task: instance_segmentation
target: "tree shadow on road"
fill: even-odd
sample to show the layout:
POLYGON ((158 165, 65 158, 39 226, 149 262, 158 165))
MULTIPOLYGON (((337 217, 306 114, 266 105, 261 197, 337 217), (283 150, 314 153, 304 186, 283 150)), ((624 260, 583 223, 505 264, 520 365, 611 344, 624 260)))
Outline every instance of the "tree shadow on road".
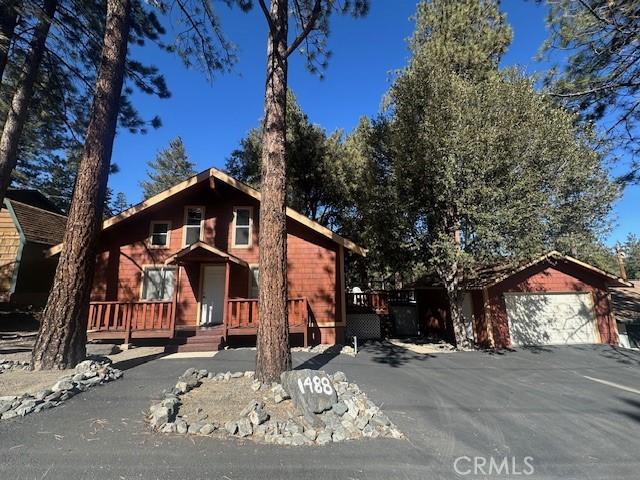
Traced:
POLYGON ((419 361, 426 361, 437 356, 429 353, 420 353, 414 352, 406 348, 395 345, 388 342, 381 342, 367 345, 362 349, 366 352, 372 354, 372 360, 377 363, 384 364, 394 367, 400 367, 410 362, 419 361))

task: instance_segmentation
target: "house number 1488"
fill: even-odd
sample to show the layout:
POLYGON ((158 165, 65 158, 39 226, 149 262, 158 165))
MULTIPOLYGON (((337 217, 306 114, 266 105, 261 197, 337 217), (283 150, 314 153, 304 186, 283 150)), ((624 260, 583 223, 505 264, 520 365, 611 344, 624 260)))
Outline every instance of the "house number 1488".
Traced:
POLYGON ((332 385, 327 377, 322 377, 315 376, 311 377, 307 377, 303 380, 298 378, 298 384, 300 391, 304 394, 307 387, 310 393, 315 393, 319 394, 324 393, 327 395, 331 395, 333 391, 332 385))

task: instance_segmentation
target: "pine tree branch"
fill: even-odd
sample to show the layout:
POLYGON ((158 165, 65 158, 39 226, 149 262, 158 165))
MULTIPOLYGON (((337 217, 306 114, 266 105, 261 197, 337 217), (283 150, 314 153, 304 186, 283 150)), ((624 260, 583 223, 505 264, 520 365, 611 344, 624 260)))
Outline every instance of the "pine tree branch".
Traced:
POLYGON ((259 3, 262 11, 267 21, 270 30, 273 35, 277 34, 277 29, 274 23, 270 13, 264 1, 265 0, 259 0, 259 3))
POLYGON ((301 17, 300 19, 300 23, 302 27, 302 30, 290 45, 285 53, 285 58, 291 55, 298 47, 302 42, 315 27, 315 24, 320 15, 321 11, 321 6, 322 0, 316 0, 314 6, 310 15, 307 20, 307 24, 305 25, 301 15, 300 9, 297 0, 295 0, 297 7, 301 17))

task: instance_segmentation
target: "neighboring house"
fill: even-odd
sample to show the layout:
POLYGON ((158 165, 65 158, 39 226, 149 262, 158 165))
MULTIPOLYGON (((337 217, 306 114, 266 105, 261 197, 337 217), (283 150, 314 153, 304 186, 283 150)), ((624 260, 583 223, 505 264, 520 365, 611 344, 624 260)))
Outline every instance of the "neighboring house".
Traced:
POLYGON ((630 280, 632 286, 628 287, 619 287, 611 289, 611 296, 619 333, 621 346, 627 347, 640 348, 640 280, 630 280))
MULTIPOLYGON (((497 266, 481 270, 466 284, 462 299, 462 310, 468 326, 467 335, 476 345, 503 348, 515 346, 602 343, 619 344, 618 333, 607 288, 629 286, 624 280, 574 258, 553 251, 529 263, 518 266, 497 266)), ((425 278, 415 284, 412 290, 387 294, 386 309, 377 308, 378 313, 390 313, 404 333, 431 336, 452 340, 453 332, 445 291, 431 279, 425 278)), ((350 313, 354 309, 349 302, 350 313)))
POLYGON ((44 255, 46 250, 62 241, 66 224, 66 218, 43 194, 36 190, 21 190, 9 189, 3 207, 0 211, 0 302, 18 306, 43 306, 46 302, 57 264, 57 258, 48 258, 44 255))
MULTIPOLYGON (((258 320, 258 245, 260 192, 216 169, 211 168, 105 221, 100 239, 88 321, 89 338, 118 339, 165 338, 179 350, 217 349, 222 345, 237 342, 255 342, 258 320)), ((343 341, 345 321, 345 282, 344 263, 345 249, 364 256, 362 248, 293 210, 287 208, 288 293, 290 330, 300 343, 334 343, 343 341)), ((50 249, 50 256, 60 252, 62 244, 50 249)))

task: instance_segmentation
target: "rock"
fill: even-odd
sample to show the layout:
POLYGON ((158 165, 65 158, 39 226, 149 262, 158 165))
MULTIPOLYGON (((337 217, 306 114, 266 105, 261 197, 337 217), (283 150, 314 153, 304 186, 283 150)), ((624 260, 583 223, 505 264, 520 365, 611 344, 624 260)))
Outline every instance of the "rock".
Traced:
POLYGON ((261 389, 262 384, 261 382, 256 380, 257 381, 253 381, 251 385, 251 389, 255 392, 261 389))
POLYGON ((24 416, 29 413, 30 413, 35 409, 36 405, 36 401, 33 399, 28 399, 24 401, 14 410, 17 416, 24 416))
POLYGON ((265 407, 263 403, 254 399, 250 401, 240 413, 240 417, 244 417, 248 416, 251 412, 258 408, 262 408, 265 407))
POLYGON ((198 421, 200 422, 196 422, 189 424, 188 431, 189 434, 195 434, 199 433, 202 428, 207 423, 203 421, 198 421))
POLYGON ((238 430, 238 422, 232 421, 230 421, 225 423, 225 430, 231 435, 235 435, 235 434, 238 430))
POLYGON ((235 373, 231 373, 230 378, 240 378, 244 376, 244 372, 233 372, 235 373))
POLYGON ((283 401, 291 398, 284 388, 283 388, 281 384, 276 384, 271 390, 274 396, 274 400, 276 404, 280 403, 283 401))
POLYGON ((223 380, 225 381, 229 381, 231 378, 231 372, 226 372, 223 376, 223 380))
POLYGON ((209 373, 208 370, 204 369, 202 369, 197 371, 199 379, 207 377, 209 373))
POLYGON ((0 402, 0 414, 2 414, 6 412, 12 408, 12 403, 14 402, 4 401, 2 402, 0 402))
POLYGON ((323 431, 317 436, 316 443, 320 445, 325 445, 331 442, 332 440, 332 433, 327 431, 323 431))
POLYGON ((209 372, 207 375, 207 379, 213 379, 215 378, 215 374, 213 372, 209 372))
POLYGON ((355 427, 359 430, 363 430, 369 423, 369 419, 365 417, 358 417, 354 423, 355 427))
POLYGON ((333 381, 336 382, 346 382, 347 380, 347 378, 344 372, 341 371, 337 371, 333 376, 333 381))
POLYGON ((338 402, 332 406, 332 410, 336 415, 341 416, 345 414, 347 412, 348 408, 346 404, 342 401, 338 402))
POLYGON ((192 376, 196 373, 196 369, 192 367, 190 368, 189 368, 183 373, 181 377, 187 378, 192 376))
POLYGON ((86 372, 98 370, 99 366, 101 365, 92 360, 84 360, 76 365, 75 370, 76 373, 84 373, 86 372))
POLYGON ((74 388, 74 386, 72 382, 68 380, 61 380, 57 382, 51 387, 51 390, 55 392, 66 391, 70 390, 74 388))
POLYGON ((344 402, 347 407, 347 411, 344 415, 354 420, 358 417, 359 409, 355 402, 352 398, 348 398, 344 400, 344 402))
POLYGON ((291 442, 292 446, 299 446, 303 445, 308 442, 308 441, 305 436, 299 433, 292 435, 291 442))
POLYGON ((247 437, 253 433, 253 428, 251 423, 248 418, 243 418, 237 421, 237 431, 236 435, 240 437, 247 437))
POLYGON ((182 419, 178 419, 175 423, 177 433, 182 434, 186 434, 188 430, 188 426, 187 422, 182 419))
POLYGON ((300 433, 303 433, 304 429, 303 427, 296 422, 292 420, 288 420, 290 421, 287 421, 284 427, 284 432, 292 435, 300 433))
POLYGON ((305 429, 303 433, 305 437, 306 437, 311 441, 315 441, 318 435, 317 431, 316 430, 312 428, 307 428, 309 429, 305 429))
POLYGON ((268 420, 269 416, 266 412, 263 407, 258 407, 249 413, 249 419, 252 425, 256 426, 261 424, 268 420))
POLYGON ((176 427, 175 423, 166 423, 162 426, 161 431, 163 433, 175 433, 176 431, 176 427))
POLYGON ((340 442, 346 440, 347 436, 347 431, 343 428, 341 427, 333 431, 332 437, 332 441, 335 442, 340 442))
POLYGON ((156 427, 162 426, 163 424, 168 423, 172 420, 172 411, 167 407, 160 405, 153 409, 151 420, 152 425, 156 427))
POLYGON ((390 421, 387 416, 381 413, 378 413, 372 417, 371 420, 372 424, 383 427, 389 426, 390 425, 390 421))
POLYGON ((85 380, 86 377, 84 373, 77 373, 72 377, 72 381, 75 382, 80 382, 84 380, 85 380))
POLYGON ((205 425, 201 427, 199 433, 203 435, 209 435, 214 432, 216 428, 215 425, 214 425, 210 423, 206 423, 205 425))
POLYGON ((0 396, 0 402, 13 402, 19 398, 16 396, 0 396))
POLYGON ((2 419, 10 419, 18 416, 18 415, 15 410, 11 410, 2 414, 2 419))
POLYGON ((281 382, 284 389, 290 396, 296 409, 305 416, 305 418, 313 423, 317 423, 315 414, 321 413, 331 408, 331 406, 337 402, 337 394, 330 379, 326 373, 319 371, 306 369, 283 372, 281 376, 281 382))
POLYGON ((253 371, 245 371, 244 373, 244 377, 249 378, 254 378, 255 374, 255 372, 253 371))
POLYGON ((120 346, 113 344, 87 344, 86 351, 88 356, 103 356, 117 354, 121 352, 120 346))

